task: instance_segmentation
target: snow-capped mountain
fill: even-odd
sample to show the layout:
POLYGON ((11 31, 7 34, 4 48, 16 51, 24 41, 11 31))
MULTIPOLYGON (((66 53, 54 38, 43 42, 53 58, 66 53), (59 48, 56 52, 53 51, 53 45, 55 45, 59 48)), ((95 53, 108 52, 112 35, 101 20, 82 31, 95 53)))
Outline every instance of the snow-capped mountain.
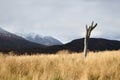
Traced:
POLYGON ((27 40, 15 34, 9 32, 1 28, 0 29, 0 51, 5 52, 13 51, 24 52, 28 52, 32 50, 34 53, 34 50, 37 50, 46 47, 44 45, 38 44, 27 40))
POLYGON ((41 44, 49 46, 56 45, 62 45, 62 43, 58 40, 52 37, 48 36, 41 36, 37 34, 33 33, 27 33, 29 34, 24 33, 26 34, 20 33, 16 33, 20 36, 21 36, 27 40, 41 44))
POLYGON ((17 39, 25 39, 21 37, 16 35, 16 34, 11 33, 1 28, 0 29, 0 37, 4 38, 2 37, 7 38, 9 38, 14 39, 12 38, 17 39))

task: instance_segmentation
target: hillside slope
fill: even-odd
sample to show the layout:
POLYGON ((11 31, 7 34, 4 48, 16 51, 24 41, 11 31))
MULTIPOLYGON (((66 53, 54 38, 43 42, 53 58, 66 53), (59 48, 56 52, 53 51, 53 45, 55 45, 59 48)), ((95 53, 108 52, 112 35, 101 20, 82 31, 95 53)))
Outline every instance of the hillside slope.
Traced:
MULTIPOLYGON (((120 41, 112 40, 105 39, 99 38, 90 38, 88 46, 88 49, 91 51, 97 51, 112 50, 116 50, 120 49, 120 41)), ((47 47, 47 51, 50 52, 56 52, 60 50, 67 50, 75 52, 79 52, 83 51, 84 45, 84 40, 82 37, 81 39, 77 39, 70 42, 66 44, 62 45, 53 46, 47 47)))
MULTIPOLYGON (((3 52, 7 52, 12 51, 19 52, 16 54, 23 54, 27 52, 28 54, 43 53, 48 54, 46 53, 51 53, 55 54, 57 52, 61 50, 68 50, 72 52, 79 52, 83 51, 84 43, 84 38, 74 40, 68 43, 61 45, 47 46, 40 44, 29 41, 23 38, 12 33, 6 31, 0 28, 0 51, 3 52)), ((105 39, 99 38, 90 38, 88 46, 88 49, 91 51, 97 51, 112 50, 116 50, 120 49, 120 41, 112 40, 105 39)))
POLYGON ((29 52, 33 50, 33 51, 40 48, 41 49, 45 47, 44 45, 39 44, 32 42, 28 41, 25 39, 21 37, 9 32, 4 30, 5 29, 0 28, 0 51, 5 52, 14 51, 21 52, 25 52, 23 51, 27 52, 28 51, 29 52))

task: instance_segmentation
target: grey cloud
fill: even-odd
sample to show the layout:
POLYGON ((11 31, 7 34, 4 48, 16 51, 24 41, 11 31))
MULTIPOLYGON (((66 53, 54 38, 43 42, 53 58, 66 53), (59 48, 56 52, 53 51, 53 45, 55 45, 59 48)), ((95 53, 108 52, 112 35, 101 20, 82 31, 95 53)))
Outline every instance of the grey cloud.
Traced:
POLYGON ((85 32, 85 24, 91 24, 89 23, 93 20, 98 23, 98 27, 95 30, 92 35, 92 37, 104 37, 113 36, 111 39, 115 39, 119 37, 113 37, 119 34, 120 26, 120 14, 119 7, 120 7, 119 3, 120 1, 118 0, 74 0, 1 0, 0 3, 0 26, 3 27, 8 30, 14 32, 34 32, 43 35, 48 35, 53 36, 65 42, 72 40, 76 38, 80 38, 84 36, 85 32))

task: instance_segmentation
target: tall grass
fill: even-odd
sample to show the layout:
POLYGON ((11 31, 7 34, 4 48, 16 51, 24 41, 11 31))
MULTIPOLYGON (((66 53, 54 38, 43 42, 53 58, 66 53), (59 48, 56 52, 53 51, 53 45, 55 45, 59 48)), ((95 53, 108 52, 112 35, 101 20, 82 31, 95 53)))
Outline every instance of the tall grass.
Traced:
POLYGON ((0 54, 0 80, 120 80, 120 50, 118 51, 113 51, 95 52, 97 53, 90 52, 85 60, 82 55, 82 54, 79 53, 78 55, 77 53, 67 54, 70 52, 65 51, 61 51, 54 55, 30 55, 32 56, 24 55, 20 56, 6 55, 0 54))

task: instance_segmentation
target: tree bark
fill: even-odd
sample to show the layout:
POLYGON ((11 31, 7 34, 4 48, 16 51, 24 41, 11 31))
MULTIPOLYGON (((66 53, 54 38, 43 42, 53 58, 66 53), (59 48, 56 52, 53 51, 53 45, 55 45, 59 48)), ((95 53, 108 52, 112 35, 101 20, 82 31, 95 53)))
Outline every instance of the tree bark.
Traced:
POLYGON ((88 49, 87 51, 88 47, 88 40, 86 36, 84 39, 84 59, 87 55, 87 53, 88 49))
POLYGON ((97 23, 94 25, 93 26, 94 22, 92 22, 92 24, 88 27, 86 24, 86 35, 84 39, 84 53, 83 54, 84 58, 86 58, 88 51, 88 44, 90 36, 92 31, 97 25, 97 23))

